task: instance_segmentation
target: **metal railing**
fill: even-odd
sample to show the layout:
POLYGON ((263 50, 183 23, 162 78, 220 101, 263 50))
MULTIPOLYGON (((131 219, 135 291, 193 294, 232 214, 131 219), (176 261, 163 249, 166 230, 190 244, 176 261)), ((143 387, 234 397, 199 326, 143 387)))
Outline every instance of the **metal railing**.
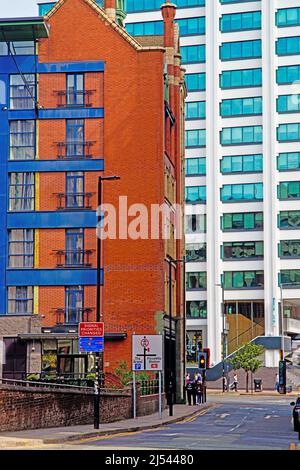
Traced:
POLYGON ((152 380, 148 380, 146 381, 142 380, 140 381, 138 380, 140 390, 140 394, 141 396, 145 396, 159 393, 159 381, 158 379, 154 379, 152 380))
POLYGON ((92 107, 91 97, 95 92, 97 90, 80 90, 76 91, 60 90, 56 90, 53 92, 57 95, 58 99, 57 107, 64 107, 64 108, 68 107, 72 108, 77 107, 92 107))
POLYGON ((67 210, 69 209, 76 210, 84 209, 89 210, 93 209, 92 208, 91 203, 91 199, 95 193, 87 192, 76 192, 72 193, 56 193, 58 200, 57 210, 67 210))
POLYGON ((57 148, 57 159, 88 159, 92 158, 91 151, 91 147, 96 143, 93 141, 65 141, 61 142, 56 142, 57 148))
POLYGON ((90 258, 94 250, 83 250, 80 249, 76 250, 59 250, 55 251, 57 258, 57 267, 90 267, 91 263, 90 258))
MULTIPOLYGON (((16 379, 0 378, 0 384, 5 385, 18 386, 22 387, 43 388, 50 388, 58 390, 61 389, 69 389, 81 391, 89 391, 89 392, 93 390, 93 381, 91 381, 91 385, 88 381, 89 380, 83 381, 82 380, 80 385, 78 385, 79 381, 74 380, 70 381, 55 379, 57 380, 52 380, 48 377, 42 378, 38 378, 38 377, 34 380, 30 378, 28 379, 25 375, 23 380, 16 379)), ((38 376, 40 374, 27 374, 32 376, 34 375, 38 376)))
POLYGON ((92 313, 94 309, 92 308, 57 308, 56 310, 55 308, 56 318, 56 324, 77 324, 81 322, 86 322, 90 321, 90 316, 92 313))

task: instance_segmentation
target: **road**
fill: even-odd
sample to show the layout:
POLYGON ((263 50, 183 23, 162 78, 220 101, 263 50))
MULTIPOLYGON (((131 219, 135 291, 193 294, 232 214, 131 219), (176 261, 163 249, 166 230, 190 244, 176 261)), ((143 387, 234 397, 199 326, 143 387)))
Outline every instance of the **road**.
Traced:
POLYGON ((298 444, 298 434, 292 430, 290 398, 281 397, 237 396, 231 394, 225 398, 218 395, 209 397, 209 401, 217 405, 193 419, 188 419, 184 422, 168 425, 155 430, 88 439, 71 444, 52 447, 52 449, 93 450, 109 450, 116 449, 120 450, 159 449, 169 450, 173 449, 186 450, 214 450, 218 449, 235 450, 247 449, 252 450, 262 449, 269 450, 289 450, 292 443, 298 444))

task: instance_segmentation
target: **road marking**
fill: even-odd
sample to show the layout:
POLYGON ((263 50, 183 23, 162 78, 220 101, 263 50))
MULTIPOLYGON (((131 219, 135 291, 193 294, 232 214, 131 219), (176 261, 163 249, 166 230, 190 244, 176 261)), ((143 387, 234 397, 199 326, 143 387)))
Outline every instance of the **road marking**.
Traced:
POLYGON ((220 414, 215 415, 221 419, 224 419, 229 416, 231 415, 228 413, 224 413, 222 414, 218 415, 220 414))
POLYGON ((291 443, 290 446, 290 450, 296 450, 300 451, 300 444, 291 443))
POLYGON ((265 419, 275 418, 279 418, 281 416, 277 415, 271 414, 273 415, 269 415, 265 416, 265 419))
POLYGON ((181 424, 189 423, 195 421, 198 417, 203 415, 207 413, 209 411, 209 407, 208 409, 203 410, 196 414, 191 417, 186 418, 183 420, 175 423, 178 425, 181 424))

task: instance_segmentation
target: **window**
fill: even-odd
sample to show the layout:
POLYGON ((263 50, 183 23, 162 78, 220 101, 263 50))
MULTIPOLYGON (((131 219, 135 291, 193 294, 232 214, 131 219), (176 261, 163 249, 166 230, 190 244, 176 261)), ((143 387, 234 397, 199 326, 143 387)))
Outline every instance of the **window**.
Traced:
POLYGON ((287 37, 279 38, 276 43, 276 51, 277 55, 281 56, 286 55, 290 55, 299 54, 300 52, 300 36, 297 36, 293 37, 287 37))
POLYGON ((8 314, 33 314, 33 286, 27 286, 23 287, 16 286, 18 287, 8 287, 8 314))
POLYGON ((198 203, 205 202, 206 200, 206 186, 193 186, 191 187, 186 187, 185 192, 186 190, 186 203, 198 203))
POLYGON ((248 183, 246 184, 230 184, 224 185, 221 189, 221 202, 234 201, 256 201, 254 200, 263 201, 263 183, 248 183))
POLYGON ((199 158, 187 158, 185 161, 186 172, 186 176, 201 176, 206 174, 206 159, 205 157, 201 157, 199 158))
POLYGON ((300 211, 281 211, 278 218, 278 225, 280 229, 299 229, 300 227, 300 211))
POLYGON ((205 288, 206 290, 206 278, 207 276, 206 272, 194 272, 192 273, 187 273, 186 276, 187 277, 186 282, 187 290, 200 289, 204 290, 205 288))
POLYGON ((35 55, 35 45, 34 41, 15 41, 13 42, 9 42, 7 46, 7 42, 0 42, 0 54, 1 56, 10 54, 13 55, 35 55))
POLYGON ((277 162, 277 167, 279 171, 294 170, 299 170, 300 168, 300 152, 290 152, 286 153, 281 153, 278 155, 277 162))
POLYGON ((83 172, 68 172, 66 175, 66 208, 84 208, 84 176, 83 172))
POLYGON ((198 243, 196 244, 186 244, 186 261, 189 262, 197 262, 202 261, 200 262, 206 261, 206 243, 198 243))
POLYGON ((16 121, 10 121, 10 160, 31 160, 35 159, 35 120, 20 120, 16 121))
POLYGON ((298 287, 300 286, 300 270, 283 270, 280 272, 279 279, 279 285, 282 284, 288 284, 293 285, 293 284, 298 287))
POLYGON ((187 301, 186 304, 186 315, 188 319, 207 319, 207 301, 187 301))
POLYGON ((82 320, 83 309, 84 301, 84 292, 82 286, 72 286, 66 288, 65 293, 65 323, 69 323, 76 324, 82 320))
POLYGON ((11 173, 9 177, 9 211, 34 211, 34 173, 11 173))
POLYGON ((280 258, 299 258, 300 256, 300 240, 281 240, 279 244, 279 254, 280 258))
POLYGON ((223 89, 237 88, 250 87, 260 87, 262 84, 262 68, 256 68, 254 69, 232 70, 227 71, 223 71, 220 77, 220 87, 223 89))
POLYGON ((163 21, 149 21, 149 22, 127 23, 126 26, 126 31, 132 36, 144 36, 151 35, 149 36, 159 35, 163 35, 164 33, 164 25, 163 21))
POLYGON ((221 16, 220 23, 220 31, 224 33, 227 32, 235 31, 248 30, 261 29, 261 11, 255 11, 253 12, 245 12, 241 13, 225 14, 221 16))
POLYGON ((255 154, 253 155, 226 156, 224 156, 221 161, 221 171, 223 174, 238 173, 246 173, 263 172, 263 158, 262 154, 255 154))
POLYGON ((223 231, 233 231, 256 230, 263 230, 263 212, 258 212, 256 213, 232 213, 224 214, 221 220, 221 226, 223 231))
POLYGON ((298 181, 294 181, 290 182, 281 182, 278 187, 278 197, 280 200, 291 199, 299 199, 300 197, 300 182, 298 181))
POLYGON ((206 74, 204 73, 193 73, 189 74, 186 74, 185 77, 186 85, 189 92, 196 91, 205 91, 206 87, 206 74))
POLYGON ((35 75, 33 74, 24 74, 23 76, 19 75, 10 75, 10 109, 35 109, 35 99, 36 95, 35 90, 36 90, 35 75))
POLYGON ((9 231, 9 253, 8 264, 9 268, 34 268, 34 231, 31 229, 16 229, 9 231))
POLYGON ((202 330, 187 330, 186 333, 186 364, 187 368, 191 367, 196 369, 199 365, 199 354, 203 347, 203 337, 202 330))
POLYGON ((254 144, 262 143, 263 134, 262 133, 262 126, 246 126, 244 127, 223 128, 221 132, 221 144, 225 146, 226 145, 254 144))
POLYGON ((182 64, 193 63, 204 63, 206 58, 205 53, 205 45, 193 45, 189 46, 183 46, 180 48, 182 59, 182 64))
MULTIPOLYGON (((162 4, 162 0, 125 0, 125 9, 127 13, 143 11, 159 10, 162 4)), ((205 4, 205 0, 173 0, 172 2, 179 8, 189 7, 204 6, 205 4)))
POLYGON ((79 266, 84 264, 84 233, 82 227, 77 229, 70 229, 66 230, 66 266, 79 266))
POLYGON ((66 146, 66 157, 71 159, 74 158, 82 158, 84 155, 84 119, 72 119, 66 121, 66 135, 67 139, 66 146))
POLYGON ((300 112, 300 94, 294 94, 292 95, 282 95, 277 98, 277 112, 282 113, 300 112))
POLYGON ((294 8, 289 8, 279 9, 276 13, 276 25, 279 27, 286 27, 290 26, 299 25, 300 23, 300 10, 299 6, 294 8))
POLYGON ((204 214, 194 214, 190 215, 186 215, 186 222, 185 224, 186 234, 201 233, 205 233, 206 231, 206 215, 204 214))
POLYGON ((197 130, 187 130, 185 131, 186 143, 186 148, 197 147, 205 147, 206 143, 206 130, 204 129, 201 129, 197 130))
POLYGON ((220 107, 220 115, 223 117, 239 116, 246 115, 258 115, 262 114, 262 97, 253 97, 255 98, 250 98, 228 99, 222 100, 220 107))
POLYGON ((175 21, 179 26, 180 36, 200 35, 204 35, 206 30, 205 25, 205 17, 203 16, 201 17, 190 18, 176 19, 175 21))
POLYGON ((224 285, 225 289, 236 289, 257 288, 262 288, 264 284, 264 275, 263 271, 242 271, 232 272, 228 271, 224 273, 224 285))
POLYGON ((241 259, 258 258, 263 258, 263 241, 258 241, 256 242, 224 242, 222 249, 222 259, 225 260, 241 259))
POLYGON ((292 141, 299 141, 300 139, 300 123, 291 123, 289 124, 280 124, 277 129, 277 139, 279 142, 292 141))
POLYGON ((260 58, 262 54, 261 40, 250 40, 246 41, 228 42, 223 43, 220 47, 220 59, 223 61, 245 59, 260 58))
POLYGON ((289 66, 280 66, 277 71, 277 83, 280 84, 288 84, 293 83, 300 80, 300 65, 291 65, 289 66))
POLYGON ((200 119, 205 119, 206 115, 206 103, 205 101, 202 101, 198 102, 187 102, 186 105, 186 118, 187 120, 200 119))
POLYGON ((67 74, 67 93, 66 102, 67 106, 84 106, 84 76, 81 72, 77 74, 67 74))

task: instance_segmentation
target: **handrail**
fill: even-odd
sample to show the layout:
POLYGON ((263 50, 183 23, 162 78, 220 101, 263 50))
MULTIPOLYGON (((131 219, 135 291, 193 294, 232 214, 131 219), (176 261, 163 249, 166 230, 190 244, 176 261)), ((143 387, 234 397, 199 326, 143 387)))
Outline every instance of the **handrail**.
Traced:
POLYGON ((264 324, 264 320, 263 322, 256 323, 254 324, 256 325, 252 326, 246 330, 245 330, 237 336, 227 343, 228 345, 235 341, 241 336, 242 336, 246 333, 250 331, 255 329, 256 326, 262 326, 263 328, 264 324))

